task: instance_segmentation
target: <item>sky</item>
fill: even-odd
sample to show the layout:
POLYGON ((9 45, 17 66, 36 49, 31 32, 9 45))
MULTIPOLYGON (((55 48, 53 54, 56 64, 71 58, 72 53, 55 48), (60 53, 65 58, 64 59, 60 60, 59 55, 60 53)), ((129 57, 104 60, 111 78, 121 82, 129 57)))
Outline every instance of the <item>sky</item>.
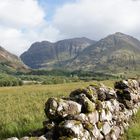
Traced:
POLYGON ((116 32, 120 32, 131 35, 139 39, 140 39, 140 0, 0 0, 0 45, 9 51, 19 56, 21 54, 25 51, 30 47, 33 42, 47 40, 53 42, 62 39, 78 37, 87 37, 94 40, 98 40, 108 35, 116 32))

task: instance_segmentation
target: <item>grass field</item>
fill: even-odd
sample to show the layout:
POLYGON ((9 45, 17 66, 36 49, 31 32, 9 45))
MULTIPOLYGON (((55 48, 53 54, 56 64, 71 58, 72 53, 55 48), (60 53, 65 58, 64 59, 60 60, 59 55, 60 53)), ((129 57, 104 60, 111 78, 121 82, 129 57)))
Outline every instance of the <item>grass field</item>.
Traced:
POLYGON ((140 140, 140 110, 139 110, 136 116, 134 116, 131 123, 130 122, 130 127, 129 128, 126 132, 122 139, 123 140, 140 140))
MULTIPOLYGON (((57 97, 68 96, 71 91, 77 88, 81 87, 85 87, 94 82, 90 82, 84 83, 85 82, 81 82, 79 83, 60 84, 54 85, 35 85, 16 87, 4 87, 0 88, 0 139, 8 137, 15 136, 20 137, 25 135, 32 130, 42 127, 42 122, 45 118, 44 109, 44 105, 48 98, 51 97, 57 97)), ((112 84, 109 82, 104 82, 107 84, 112 84)))
MULTIPOLYGON (((14 136, 21 137, 25 135, 32 130, 43 127, 42 126, 42 121, 45 120, 44 107, 45 102, 46 102, 49 97, 57 97, 68 96, 71 91, 77 88, 89 86, 87 85, 91 84, 95 82, 79 82, 77 83, 58 84, 56 85, 35 85, 16 87, 6 87, 0 88, 0 140, 4 138, 10 137, 14 136)), ((114 81, 102 81, 108 86, 113 86, 114 81)), ((137 129, 133 131, 137 132, 140 130, 140 127, 138 123, 136 123, 137 127, 133 127, 137 129)), ((127 135, 123 139, 128 138, 129 134, 131 135, 133 130, 128 131, 127 135)), ((134 140, 132 139, 130 137, 130 140, 134 140)), ((138 117, 140 118, 140 114, 138 117)), ((139 123, 140 121, 140 119, 139 119, 139 123)), ((138 119, 134 119, 137 120, 138 120, 138 119)))

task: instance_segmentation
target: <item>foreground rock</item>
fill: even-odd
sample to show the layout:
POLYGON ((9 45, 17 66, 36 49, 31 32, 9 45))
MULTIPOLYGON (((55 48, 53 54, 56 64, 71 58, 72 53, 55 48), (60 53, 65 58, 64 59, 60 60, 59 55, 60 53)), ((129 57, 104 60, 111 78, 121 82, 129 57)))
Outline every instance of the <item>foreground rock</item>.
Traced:
MULTIPOLYGON (((39 130, 35 131, 30 134, 32 137, 26 137, 19 139, 20 140, 65 140, 117 140, 124 134, 124 130, 128 128, 131 117, 136 114, 140 106, 140 83, 135 80, 124 80, 115 83, 114 89, 107 87, 101 84, 99 85, 91 85, 85 89, 78 89, 74 91, 70 94, 69 98, 65 98, 61 99, 53 98, 48 99, 45 105, 45 113, 48 119, 43 122, 43 128, 39 130)), ((17 138, 10 138, 9 140, 18 140, 17 138)))

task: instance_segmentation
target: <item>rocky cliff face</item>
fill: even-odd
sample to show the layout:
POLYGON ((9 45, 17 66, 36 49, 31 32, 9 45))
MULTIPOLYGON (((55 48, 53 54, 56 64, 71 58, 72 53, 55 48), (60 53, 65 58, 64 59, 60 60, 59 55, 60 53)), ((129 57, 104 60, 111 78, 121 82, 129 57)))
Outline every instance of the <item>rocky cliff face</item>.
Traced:
POLYGON ((88 70, 92 71, 92 70, 100 72, 109 72, 116 73, 126 71, 139 71, 140 69, 140 41, 128 35, 121 33, 116 33, 111 35, 110 35, 96 42, 90 40, 86 38, 80 38, 70 39, 59 41, 55 43, 51 43, 46 41, 34 43, 27 52, 23 53, 21 56, 21 58, 25 64, 26 64, 32 68, 41 68, 54 69, 59 68, 71 70, 88 70))
POLYGON ((59 68, 66 64, 67 62, 68 61, 72 59, 76 56, 84 49, 88 46, 95 43, 96 42, 86 38, 75 38, 73 39, 68 39, 59 41, 55 43, 53 43, 46 41, 41 42, 37 42, 33 44, 32 44, 28 51, 22 54, 21 57, 21 58, 25 64, 32 68, 47 68, 51 69, 54 68, 59 68))
POLYGON ((116 33, 111 35, 110 35, 99 41, 95 44, 88 47, 79 54, 74 60, 69 63, 68 63, 66 67, 74 69, 92 70, 101 71, 109 71, 116 72, 128 70, 140 70, 140 41, 128 35, 127 35, 120 33, 116 33))
MULTIPOLYGON (((48 119, 43 122, 43 128, 39 130, 32 132, 29 136, 41 136, 33 139, 37 140, 118 140, 129 126, 129 122, 133 115, 135 115, 140 106, 140 82, 135 80, 124 80, 116 83, 115 82, 114 89, 107 87, 101 84, 99 85, 91 85, 84 89, 78 89, 70 93, 69 97, 60 99, 56 98, 49 98, 45 105, 45 113, 48 119)), ((25 137, 19 140, 30 140, 33 138, 25 137)), ((18 140, 17 138, 13 140, 18 140)), ((11 138, 7 140, 12 140, 11 138)))
POLYGON ((6 71, 10 70, 9 71, 13 70, 16 71, 20 71, 24 72, 28 71, 28 67, 20 60, 21 59, 16 56, 5 50, 4 48, 0 47, 0 66, 1 70, 6 71))

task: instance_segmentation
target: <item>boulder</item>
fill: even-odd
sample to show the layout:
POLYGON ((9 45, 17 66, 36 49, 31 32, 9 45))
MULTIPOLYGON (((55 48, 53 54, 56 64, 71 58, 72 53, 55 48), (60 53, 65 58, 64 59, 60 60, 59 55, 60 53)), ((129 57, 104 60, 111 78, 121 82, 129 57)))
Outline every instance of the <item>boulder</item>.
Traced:
POLYGON ((123 103, 127 109, 132 109, 133 107, 133 105, 131 101, 125 99, 124 101, 123 99, 123 103))
POLYGON ((71 137, 71 136, 75 138, 79 138, 84 136, 84 130, 83 126, 80 121, 72 120, 68 120, 61 122, 59 125, 59 130, 58 128, 60 138, 62 136, 66 136, 71 137))
POLYGON ((125 89, 129 87, 128 81, 124 80, 118 82, 116 82, 114 86, 116 89, 125 89))
POLYGON ((127 88, 128 89, 124 89, 123 92, 123 98, 130 101, 131 99, 131 95, 132 91, 131 90, 127 88))
POLYGON ((118 126, 114 126, 111 131, 111 136, 112 140, 118 140, 120 136, 121 132, 121 130, 118 126))
POLYGON ((94 111, 96 107, 95 104, 96 103, 94 103, 90 100, 88 100, 90 99, 86 97, 85 94, 80 94, 79 96, 79 100, 77 102, 82 105, 82 113, 89 113, 94 111))
POLYGON ((22 140, 29 140, 29 137, 27 136, 24 137, 19 139, 22 140))
POLYGON ((84 89, 78 89, 74 91, 71 92, 69 96, 72 98, 76 98, 79 96, 77 95, 83 94, 91 100, 93 100, 95 95, 96 95, 96 90, 92 88, 91 87, 90 85, 88 88, 84 89))
POLYGON ((46 130, 47 131, 52 130, 50 129, 54 128, 55 124, 53 121, 47 120, 48 121, 45 121, 44 120, 43 125, 46 130))
POLYGON ((88 120, 92 125, 96 124, 99 120, 99 114, 97 110, 93 112, 88 114, 87 113, 88 120))
POLYGON ((100 121, 111 121, 112 119, 112 113, 108 110, 106 110, 102 109, 100 115, 100 121))
POLYGON ((106 99, 106 89, 105 91, 104 87, 100 87, 102 88, 99 88, 97 92, 98 96, 98 100, 103 101, 107 100, 106 99))
POLYGON ((105 135, 109 134, 111 130, 111 126, 110 126, 109 122, 104 122, 103 124, 102 131, 104 135, 105 135))
POLYGON ((88 116, 83 113, 78 114, 73 116, 67 116, 69 117, 65 119, 67 120, 76 120, 81 122, 82 123, 89 121, 88 120, 88 116))
POLYGON ((58 99, 54 98, 50 98, 50 100, 49 98, 45 105, 45 112, 47 116, 50 120, 56 120, 60 121, 63 118, 69 115, 75 115, 81 113, 81 105, 73 101, 69 100, 58 99))
POLYGON ((16 137, 10 137, 12 138, 8 138, 7 140, 20 140, 16 137))
POLYGON ((115 90, 111 89, 110 88, 108 92, 106 92, 106 100, 116 99, 116 94, 115 90))

